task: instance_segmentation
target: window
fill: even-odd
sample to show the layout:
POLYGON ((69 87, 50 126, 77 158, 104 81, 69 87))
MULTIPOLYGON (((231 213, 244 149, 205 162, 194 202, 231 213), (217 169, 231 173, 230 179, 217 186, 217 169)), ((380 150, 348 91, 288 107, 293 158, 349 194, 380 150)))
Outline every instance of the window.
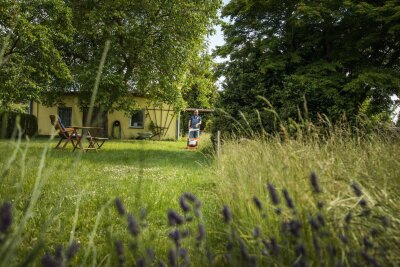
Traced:
POLYGON ((58 115, 61 121, 64 126, 71 126, 72 114, 72 108, 70 107, 59 107, 58 110, 58 115))
POLYGON ((143 110, 138 110, 133 112, 131 118, 130 127, 133 128, 144 128, 144 110, 142 109, 143 110))

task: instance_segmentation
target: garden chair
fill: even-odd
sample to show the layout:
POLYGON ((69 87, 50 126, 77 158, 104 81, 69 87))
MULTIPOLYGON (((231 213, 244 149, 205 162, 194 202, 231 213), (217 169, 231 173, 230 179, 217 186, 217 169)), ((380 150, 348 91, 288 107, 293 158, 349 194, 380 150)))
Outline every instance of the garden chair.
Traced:
POLYGON ((87 148, 95 148, 96 150, 101 148, 106 141, 110 139, 109 138, 101 137, 87 136, 87 140, 89 141, 89 147, 87 148))
POLYGON ((109 140, 109 138, 103 137, 94 137, 94 142, 96 145, 98 150, 99 149, 100 149, 107 140, 109 140))
POLYGON ((64 149, 69 142, 71 142, 75 151, 76 147, 79 143, 80 139, 80 134, 79 136, 74 128, 66 128, 62 123, 59 117, 58 117, 57 121, 55 115, 50 115, 50 119, 51 123, 55 128, 58 133, 58 136, 61 138, 55 148, 60 148, 60 146, 63 141, 65 142, 61 148, 64 149))
POLYGON ((96 148, 96 150, 101 148, 106 141, 110 139, 106 137, 105 136, 104 138, 105 134, 102 127, 98 127, 94 126, 95 127, 86 127, 88 128, 87 135, 86 137, 89 142, 89 148, 96 148), (90 131, 88 130, 91 128, 94 128, 90 131), (93 134, 94 132, 95 134, 95 135, 93 134))

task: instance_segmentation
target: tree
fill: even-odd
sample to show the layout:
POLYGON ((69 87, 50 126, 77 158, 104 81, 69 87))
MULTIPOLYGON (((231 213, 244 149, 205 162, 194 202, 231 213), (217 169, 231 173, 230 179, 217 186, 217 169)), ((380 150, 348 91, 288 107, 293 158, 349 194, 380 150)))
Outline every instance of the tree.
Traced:
POLYGON ((223 10, 222 15, 230 18, 230 22, 223 26, 226 42, 217 52, 221 57, 229 57, 229 61, 221 66, 221 73, 226 78, 220 104, 230 115, 238 118, 240 110, 246 115, 252 127, 257 129, 260 121, 254 110, 258 108, 264 126, 271 122, 271 111, 263 111, 265 100, 261 100, 256 96, 262 96, 268 99, 281 119, 296 118, 306 99, 310 118, 315 119, 321 112, 327 115, 333 120, 337 119, 345 113, 350 120, 356 117, 362 104, 368 100, 370 115, 389 111, 391 103, 390 95, 399 93, 400 85, 399 73, 400 39, 400 3, 394 0, 378 1, 321 0, 316 1, 240 0, 232 0, 223 10))
POLYGON ((189 63, 189 70, 186 75, 184 84, 181 90, 183 98, 189 107, 200 108, 211 108, 214 106, 218 96, 216 83, 216 79, 213 71, 215 67, 215 64, 212 60, 211 56, 207 54, 201 54, 189 63))
POLYGON ((13 104, 33 100, 38 101, 43 93, 53 89, 55 84, 66 86, 72 79, 69 69, 63 60, 63 47, 72 40, 71 38, 74 30, 71 24, 72 15, 70 9, 60 0, 21 1, 9 0, 0 0, 0 47, 1 51, 0 56, 0 106, 4 109, 13 104))
POLYGON ((203 48, 204 38, 217 18, 217 10, 221 4, 220 0, 193 1, 185 0, 168 1, 164 0, 147 0, 135 1, 121 0, 111 1, 49 0, 27 1, 0 0, 0 37, 4 48, 0 72, 1 91, 0 96, 1 104, 31 100, 39 101, 47 105, 53 105, 61 102, 63 93, 74 90, 79 92, 82 106, 89 106, 97 70, 105 42, 109 40, 111 44, 99 87, 98 97, 95 104, 107 110, 117 109, 129 111, 132 107, 131 93, 148 97, 158 103, 165 102, 181 108, 184 104, 181 89, 189 76, 189 69, 203 48))
POLYGON ((221 4, 220 0, 193 1, 183 0, 168 1, 162 0, 153 0, 131 1, 124 0, 110 1, 90 1, 68 0, 68 4, 74 12, 74 26, 77 30, 74 37, 74 41, 69 50, 67 60, 72 70, 77 89, 80 93, 83 107, 89 103, 96 70, 104 42, 110 40, 111 46, 101 80, 96 104, 107 110, 119 109, 128 110, 132 109, 131 94, 142 95, 147 97, 158 103, 165 103, 172 104, 177 107, 184 105, 181 89, 187 80, 190 67, 197 58, 203 46, 205 36, 217 18, 217 10, 221 4))
MULTIPOLYGON (((194 60, 191 62, 188 73, 185 80, 184 85, 181 90, 182 92, 182 97, 189 107, 194 108, 213 108, 218 98, 216 82, 216 78, 214 74, 215 63, 212 60, 211 56, 205 53, 200 55, 194 60)), ((180 117, 182 134, 186 134, 188 130, 187 127, 189 119, 192 114, 188 112, 182 112, 180 117)), ((210 115, 208 114, 202 114, 202 130, 205 127, 210 115)))

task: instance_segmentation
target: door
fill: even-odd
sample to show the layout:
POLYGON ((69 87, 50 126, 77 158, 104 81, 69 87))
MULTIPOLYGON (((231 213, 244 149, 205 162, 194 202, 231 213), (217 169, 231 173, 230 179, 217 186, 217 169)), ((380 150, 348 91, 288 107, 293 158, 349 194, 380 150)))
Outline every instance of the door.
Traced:
POLYGON ((89 108, 84 108, 83 111, 82 125, 85 126, 97 127, 101 127, 103 129, 94 129, 90 131, 93 136, 102 137, 108 137, 108 112, 100 108, 94 108, 92 113, 92 117, 90 121, 90 126, 87 119, 89 108))

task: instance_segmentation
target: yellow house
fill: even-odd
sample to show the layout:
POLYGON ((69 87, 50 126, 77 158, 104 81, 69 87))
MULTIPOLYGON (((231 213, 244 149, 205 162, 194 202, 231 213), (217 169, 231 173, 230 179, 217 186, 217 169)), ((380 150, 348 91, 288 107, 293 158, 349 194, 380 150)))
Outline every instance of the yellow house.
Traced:
MULTIPOLYGON (((134 97, 139 107, 133 114, 127 114, 123 111, 105 112, 94 109, 91 126, 97 126, 103 128, 95 134, 112 138, 125 139, 148 138, 151 132, 153 139, 166 140, 177 140, 179 137, 179 114, 176 113, 172 106, 165 105, 154 107, 146 98, 140 97, 134 97)), ((88 110, 80 108, 78 94, 67 94, 63 99, 64 105, 48 107, 36 102, 31 103, 30 109, 30 113, 36 116, 38 121, 38 135, 51 135, 53 127, 50 122, 50 115, 58 115, 65 126, 87 126, 86 121, 88 110)))

